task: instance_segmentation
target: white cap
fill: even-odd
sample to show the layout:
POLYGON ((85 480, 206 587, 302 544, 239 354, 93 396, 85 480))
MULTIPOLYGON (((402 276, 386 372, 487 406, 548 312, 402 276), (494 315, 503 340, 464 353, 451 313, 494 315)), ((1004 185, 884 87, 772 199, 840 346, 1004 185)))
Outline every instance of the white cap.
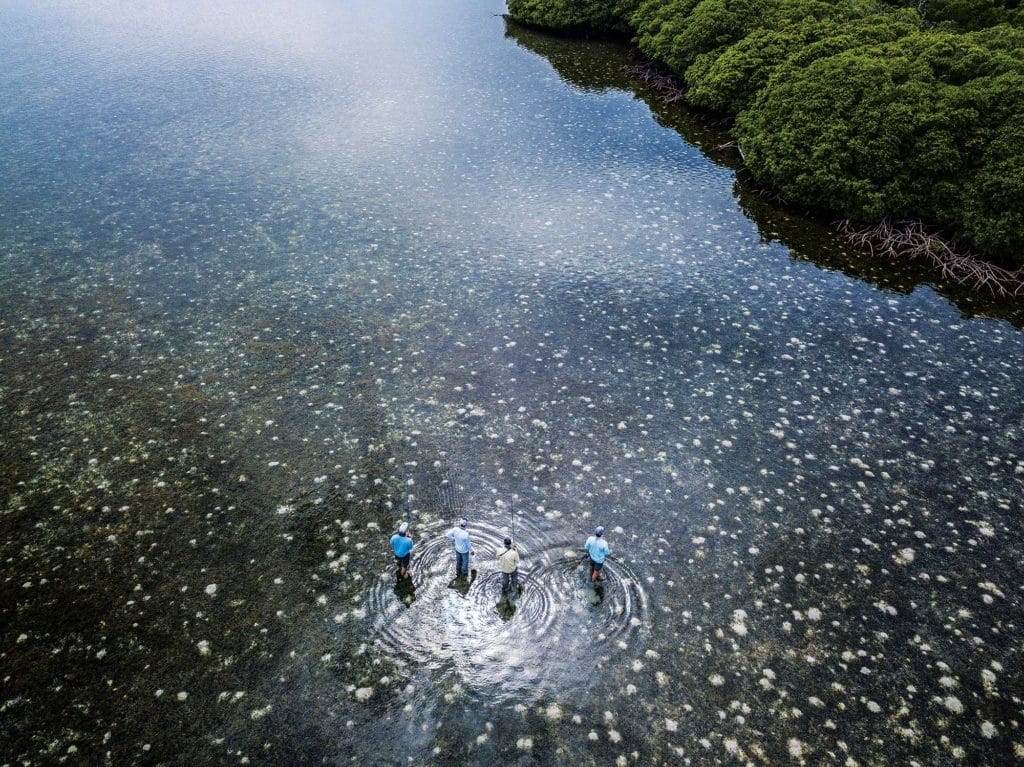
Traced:
POLYGON ((403 533, 404 534, 409 528, 409 524, 406 522, 402 522, 399 527, 398 529, 399 533, 403 533))
POLYGON ((599 537, 603 535, 604 530, 604 526, 598 526, 595 531, 595 535, 599 537))

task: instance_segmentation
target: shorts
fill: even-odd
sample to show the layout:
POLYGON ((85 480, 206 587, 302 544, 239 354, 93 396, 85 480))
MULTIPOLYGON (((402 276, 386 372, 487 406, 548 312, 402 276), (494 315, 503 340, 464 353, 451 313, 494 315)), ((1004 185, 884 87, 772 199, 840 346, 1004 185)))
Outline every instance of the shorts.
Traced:
POLYGON ((401 557, 396 555, 395 557, 398 567, 404 569, 408 569, 410 564, 411 558, 411 553, 401 556, 401 557))
POLYGON ((600 573, 603 567, 604 562, 599 563, 590 558, 590 565, 591 569, 599 573, 600 573))

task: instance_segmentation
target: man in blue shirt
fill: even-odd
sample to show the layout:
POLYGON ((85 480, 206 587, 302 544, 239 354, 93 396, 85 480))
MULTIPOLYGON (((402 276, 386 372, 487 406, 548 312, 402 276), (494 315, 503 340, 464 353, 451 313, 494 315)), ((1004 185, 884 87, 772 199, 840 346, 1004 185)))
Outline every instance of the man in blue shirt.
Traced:
POLYGON ((415 545, 409 533, 409 526, 407 522, 403 522, 396 533, 391 537, 390 541, 398 567, 398 577, 403 578, 407 575, 411 558, 411 552, 415 545))
POLYGON ((458 527, 453 527, 447 534, 447 539, 453 542, 456 558, 456 577, 469 574, 470 556, 473 552, 472 544, 467 530, 468 520, 464 517, 459 520, 458 527))
POLYGON ((598 526, 595 531, 595 534, 589 537, 584 546, 589 556, 590 575, 593 582, 604 580, 600 574, 606 559, 610 554, 610 548, 607 542, 603 537, 604 530, 604 526, 598 526))

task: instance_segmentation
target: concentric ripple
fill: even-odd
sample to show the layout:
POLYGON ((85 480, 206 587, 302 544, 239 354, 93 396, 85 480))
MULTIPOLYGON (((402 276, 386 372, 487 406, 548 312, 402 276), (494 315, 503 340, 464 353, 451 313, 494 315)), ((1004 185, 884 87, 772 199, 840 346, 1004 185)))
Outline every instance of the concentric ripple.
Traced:
POLYGON ((366 614, 382 652, 402 661, 411 661, 429 669, 451 669, 463 683, 475 688, 489 687, 488 694, 534 697, 582 680, 598 657, 636 649, 636 637, 647 626, 647 597, 638 578, 625 563, 608 561, 604 570, 605 581, 595 588, 578 553, 545 542, 540 532, 523 525, 517 546, 521 556, 518 595, 503 594, 496 559, 506 532, 483 522, 469 526, 478 561, 474 577, 455 579, 455 558, 442 524, 418 531, 410 581, 397 582, 392 567, 371 588, 366 614))
POLYGON ((597 584, 590 583, 589 570, 584 558, 572 556, 566 551, 561 557, 540 568, 534 577, 543 582, 550 592, 568 596, 569 609, 581 619, 581 628, 596 641, 620 640, 645 624, 647 616, 647 596, 635 574, 626 564, 618 560, 607 560, 602 572, 604 580, 597 584))
POLYGON ((480 576, 469 591, 468 597, 473 607, 474 614, 487 614, 488 611, 497 613, 501 620, 510 623, 514 621, 517 628, 527 632, 536 637, 541 637, 548 631, 556 617, 558 605, 552 598, 551 594, 542 587, 536 578, 529 577, 521 570, 519 574, 519 593, 512 595, 503 594, 501 573, 497 571, 488 572, 480 576))

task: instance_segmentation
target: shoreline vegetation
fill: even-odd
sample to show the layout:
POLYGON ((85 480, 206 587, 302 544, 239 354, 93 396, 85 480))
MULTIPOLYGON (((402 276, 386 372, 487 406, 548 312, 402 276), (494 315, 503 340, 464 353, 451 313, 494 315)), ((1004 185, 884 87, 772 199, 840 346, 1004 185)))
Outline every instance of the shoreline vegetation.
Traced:
POLYGON ((834 226, 847 241, 874 254, 919 260, 937 269, 945 280, 1000 297, 1024 297, 1024 13, 1016 0, 924 0, 908 3, 847 0, 507 0, 510 21, 562 35, 625 40, 634 44, 649 62, 632 68, 632 74, 670 103, 677 101, 728 120, 732 140, 718 149, 736 147, 752 180, 786 204, 843 219, 834 226))

